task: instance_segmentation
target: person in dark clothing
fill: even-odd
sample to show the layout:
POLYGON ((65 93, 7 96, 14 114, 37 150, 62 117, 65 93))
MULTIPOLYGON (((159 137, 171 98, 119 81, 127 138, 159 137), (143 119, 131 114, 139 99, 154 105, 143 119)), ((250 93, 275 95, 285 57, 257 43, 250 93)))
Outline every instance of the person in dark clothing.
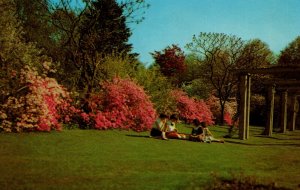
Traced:
POLYGON ((204 142, 204 137, 203 130, 201 124, 201 123, 198 119, 194 119, 193 122, 193 126, 191 134, 189 137, 190 142, 191 141, 204 142))

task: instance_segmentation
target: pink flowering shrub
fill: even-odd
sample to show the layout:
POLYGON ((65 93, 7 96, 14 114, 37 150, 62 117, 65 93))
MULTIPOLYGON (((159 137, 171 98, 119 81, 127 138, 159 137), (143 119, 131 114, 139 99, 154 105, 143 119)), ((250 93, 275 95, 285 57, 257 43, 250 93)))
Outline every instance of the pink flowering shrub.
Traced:
POLYGON ((180 118, 188 122, 188 123, 193 121, 195 119, 200 119, 198 120, 202 122, 202 121, 207 123, 208 125, 212 125, 214 122, 212 113, 209 108, 203 100, 196 100, 192 98, 191 98, 184 92, 180 90, 173 90, 171 95, 175 98, 177 105, 177 111, 179 115, 180 118))
POLYGON ((224 121, 227 125, 231 126, 233 123, 232 117, 229 112, 225 112, 224 115, 224 121))
POLYGON ((124 129, 128 130, 130 129, 138 132, 143 131, 150 130, 156 118, 156 113, 151 102, 149 98, 145 93, 143 89, 131 80, 129 79, 114 78, 111 82, 105 82, 101 84, 102 91, 91 96, 89 100, 90 113, 82 113, 81 115, 84 120, 87 124, 92 126, 97 129, 124 129))
MULTIPOLYGON (((226 102, 225 107, 223 119, 224 121, 227 125, 231 125, 233 124, 233 120, 232 118, 236 112, 237 110, 237 103, 235 99, 233 99, 228 102, 226 102)), ((220 118, 221 116, 221 108, 219 100, 216 96, 212 95, 206 100, 206 103, 209 107, 213 114, 215 118, 220 118)))
POLYGON ((9 132, 13 131, 18 132, 26 130, 27 131, 32 131, 36 130, 43 131, 49 131, 52 129, 61 130, 62 126, 62 123, 70 121, 70 118, 73 113, 78 111, 73 107, 71 105, 71 100, 67 91, 52 78, 44 77, 38 75, 37 71, 26 66, 25 68, 21 70, 18 83, 22 88, 15 94, 10 95, 0 108, 0 126, 2 130, 9 132))

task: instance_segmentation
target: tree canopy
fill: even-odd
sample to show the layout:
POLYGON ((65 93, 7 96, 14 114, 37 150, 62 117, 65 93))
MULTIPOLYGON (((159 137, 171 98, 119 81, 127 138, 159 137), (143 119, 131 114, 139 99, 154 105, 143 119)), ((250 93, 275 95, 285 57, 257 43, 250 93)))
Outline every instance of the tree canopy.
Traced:
POLYGON ((278 61, 279 66, 280 65, 299 65, 300 63, 300 36, 298 36, 282 51, 278 61))
POLYGON ((161 51, 156 51, 151 55, 154 57, 156 64, 158 64, 161 71, 163 75, 170 78, 175 85, 180 85, 180 75, 184 73, 186 69, 185 61, 185 57, 184 53, 181 49, 181 48, 176 45, 173 44, 172 46, 169 46, 160 52, 161 51))

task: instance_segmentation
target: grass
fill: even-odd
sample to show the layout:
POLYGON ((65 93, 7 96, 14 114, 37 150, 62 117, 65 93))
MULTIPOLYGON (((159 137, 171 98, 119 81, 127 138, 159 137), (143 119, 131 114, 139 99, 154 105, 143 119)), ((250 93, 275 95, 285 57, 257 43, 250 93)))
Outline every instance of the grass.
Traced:
MULTIPOLYGON (((85 130, 65 130, 61 132, 41 133, 0 134, 0 189, 107 189, 131 189, 136 190, 141 189, 145 190, 156 189, 188 189, 196 184, 201 188, 207 185, 212 178, 212 172, 226 178, 230 178, 230 173, 254 176, 263 182, 275 182, 279 186, 296 189, 300 183, 300 131, 290 132, 283 134, 275 134, 271 139, 260 135, 261 129, 257 127, 252 127, 250 140, 244 141, 235 138, 226 140, 226 144, 213 143, 209 144, 179 140, 171 140, 165 141, 147 137, 149 133, 137 133, 130 131, 123 131, 113 130, 107 131, 85 130)), ((227 130, 223 127, 210 127, 216 137, 225 135, 227 130)), ((187 133, 191 130, 179 125, 179 130, 187 133)))

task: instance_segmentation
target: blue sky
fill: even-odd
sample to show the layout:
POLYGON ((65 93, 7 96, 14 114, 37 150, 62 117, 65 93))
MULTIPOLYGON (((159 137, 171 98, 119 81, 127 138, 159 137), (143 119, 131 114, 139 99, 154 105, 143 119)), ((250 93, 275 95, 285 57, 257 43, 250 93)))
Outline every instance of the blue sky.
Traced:
POLYGON ((139 58, 146 66, 154 62, 149 52, 159 51, 172 44, 177 44, 187 53, 184 47, 187 43, 191 42, 193 34, 197 35, 201 32, 214 32, 223 33, 240 37, 244 40, 248 40, 257 38, 267 43, 272 51, 277 54, 282 50, 293 40, 300 35, 300 0, 145 0, 150 4, 150 8, 146 10, 145 19, 141 24, 130 26, 133 33, 129 42, 133 44, 134 52, 139 53, 139 58))

